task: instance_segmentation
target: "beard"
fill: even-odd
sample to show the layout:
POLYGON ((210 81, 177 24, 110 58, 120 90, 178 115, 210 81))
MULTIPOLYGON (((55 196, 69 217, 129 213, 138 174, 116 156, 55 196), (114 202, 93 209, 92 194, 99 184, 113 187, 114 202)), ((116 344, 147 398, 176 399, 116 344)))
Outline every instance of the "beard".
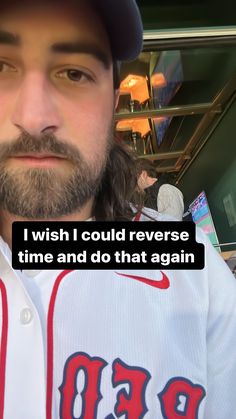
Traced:
POLYGON ((107 146, 102 155, 93 155, 93 162, 87 162, 81 155, 78 148, 64 141, 59 140, 52 134, 46 134, 36 138, 23 132, 17 140, 0 145, 0 202, 1 208, 15 215, 31 219, 41 219, 56 218, 61 216, 68 215, 81 210, 90 199, 95 197, 99 189, 104 172, 112 141, 112 126, 107 134, 106 142, 107 146), (58 155, 67 160, 69 169, 62 173, 56 168, 29 168, 19 167, 13 168, 7 166, 7 159, 12 156, 32 154, 47 153, 58 155))

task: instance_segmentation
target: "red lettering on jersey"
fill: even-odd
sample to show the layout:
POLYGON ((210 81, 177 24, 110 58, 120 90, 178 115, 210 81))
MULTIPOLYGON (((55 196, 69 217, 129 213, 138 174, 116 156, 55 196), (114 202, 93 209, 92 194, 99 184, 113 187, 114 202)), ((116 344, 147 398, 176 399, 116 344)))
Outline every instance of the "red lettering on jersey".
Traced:
POLYGON ((161 409, 164 419, 198 419, 198 412, 200 404, 206 393, 203 387, 199 385, 195 385, 190 381, 184 378, 180 377, 176 377, 168 381, 163 391, 158 395, 161 405, 161 409))
POLYGON ((74 406, 76 397, 78 393, 76 386, 76 380, 79 372, 84 371, 85 382, 83 390, 80 395, 82 400, 82 412, 80 418, 87 419, 93 419, 97 417, 97 410, 98 404, 102 397, 100 390, 101 373, 103 369, 107 364, 103 359, 96 357, 92 358, 88 355, 82 352, 78 352, 69 357, 64 368, 63 383, 59 389, 61 393, 60 412, 60 419, 74 419, 74 406))
POLYGON ((118 418, 126 413, 126 417, 130 419, 142 419, 145 414, 148 410, 145 401, 145 395, 146 387, 148 382, 151 377, 150 373, 146 370, 139 367, 131 367, 127 365, 119 359, 116 359, 113 363, 113 373, 112 378, 113 388, 120 384, 129 384, 129 393, 125 390, 120 390, 117 395, 117 402, 115 406, 115 412, 118 418))

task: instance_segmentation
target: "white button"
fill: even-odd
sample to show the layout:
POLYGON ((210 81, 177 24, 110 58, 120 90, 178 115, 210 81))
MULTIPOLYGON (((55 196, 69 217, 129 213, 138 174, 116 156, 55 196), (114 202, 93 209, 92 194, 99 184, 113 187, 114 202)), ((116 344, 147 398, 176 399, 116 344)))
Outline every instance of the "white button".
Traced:
POLYGON ((28 308, 24 308, 24 310, 23 308, 20 314, 20 322, 23 324, 29 324, 31 321, 33 317, 32 311, 28 308))

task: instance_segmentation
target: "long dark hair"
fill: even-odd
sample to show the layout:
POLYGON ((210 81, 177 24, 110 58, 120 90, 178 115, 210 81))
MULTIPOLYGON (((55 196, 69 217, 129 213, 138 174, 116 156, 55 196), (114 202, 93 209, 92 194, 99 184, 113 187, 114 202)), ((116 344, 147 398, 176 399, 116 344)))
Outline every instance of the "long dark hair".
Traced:
POLYGON ((137 183, 134 157, 132 151, 117 139, 116 138, 110 151, 106 167, 99 190, 95 199, 94 214, 97 221, 101 220, 106 221, 114 221, 131 220, 134 215, 130 205, 132 195, 137 183))

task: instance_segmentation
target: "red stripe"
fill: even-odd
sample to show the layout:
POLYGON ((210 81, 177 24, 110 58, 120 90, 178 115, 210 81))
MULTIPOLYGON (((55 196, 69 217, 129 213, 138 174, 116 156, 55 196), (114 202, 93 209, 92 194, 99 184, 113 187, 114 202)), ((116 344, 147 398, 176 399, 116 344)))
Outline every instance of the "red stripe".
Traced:
POLYGON ((141 216, 141 212, 138 212, 135 216, 133 220, 134 221, 140 221, 141 216))
POLYGON ((8 325, 8 314, 7 295, 5 286, 2 280, 0 278, 0 287, 2 303, 2 328, 1 339, 0 362, 0 418, 3 418, 4 414, 4 406, 5 386, 5 380, 6 358, 7 347, 8 325))
POLYGON ((46 408, 46 419, 52 419, 52 400, 53 378, 53 320, 55 303, 59 286, 61 282, 67 274, 73 271, 71 270, 65 270, 60 273, 55 282, 52 292, 50 300, 48 312, 47 327, 47 385, 46 408))

